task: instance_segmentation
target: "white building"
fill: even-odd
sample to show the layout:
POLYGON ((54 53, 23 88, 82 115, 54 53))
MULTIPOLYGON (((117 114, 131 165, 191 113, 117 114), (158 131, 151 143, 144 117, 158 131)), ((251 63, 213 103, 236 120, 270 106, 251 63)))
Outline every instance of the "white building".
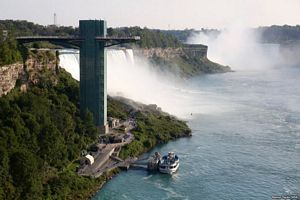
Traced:
POLYGON ((94 162, 94 157, 88 154, 86 156, 81 159, 81 164, 83 164, 92 165, 94 162))

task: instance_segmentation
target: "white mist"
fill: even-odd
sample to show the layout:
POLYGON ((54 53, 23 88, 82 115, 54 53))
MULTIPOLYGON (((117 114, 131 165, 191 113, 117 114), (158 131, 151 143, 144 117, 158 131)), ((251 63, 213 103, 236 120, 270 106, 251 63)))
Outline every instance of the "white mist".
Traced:
MULTIPOLYGON (((215 114, 217 113, 224 112, 227 108, 221 103, 217 103, 218 99, 214 95, 196 90, 191 89, 188 82, 171 73, 159 69, 150 64, 147 59, 133 56, 132 50, 128 49, 111 49, 107 51, 107 60, 108 94, 112 96, 121 96, 146 104, 155 104, 162 108, 164 111, 176 116, 187 119, 187 118, 194 117, 190 114, 203 113, 215 114)), ((60 55, 60 66, 64 68, 72 74, 73 78, 79 80, 79 52, 75 50, 64 50, 60 55)))
POLYGON ((193 34, 188 40, 187 43, 199 44, 203 44, 208 45, 208 57, 215 62, 225 65, 229 65, 233 70, 245 70, 250 71, 263 70, 270 69, 277 66, 281 63, 281 57, 278 44, 263 44, 258 42, 260 38, 260 34, 248 28, 238 25, 236 25, 221 31, 221 33, 217 36, 214 34, 205 33, 201 32, 197 34, 193 34))

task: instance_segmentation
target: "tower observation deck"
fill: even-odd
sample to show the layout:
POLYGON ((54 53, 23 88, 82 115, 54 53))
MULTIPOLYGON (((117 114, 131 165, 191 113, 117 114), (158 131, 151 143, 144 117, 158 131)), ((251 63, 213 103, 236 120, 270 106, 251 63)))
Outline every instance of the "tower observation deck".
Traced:
POLYGON ((102 20, 80 20, 79 23, 80 37, 69 37, 47 36, 36 36, 16 37, 17 41, 21 44, 40 41, 46 41, 68 47, 76 47, 80 49, 80 112, 82 117, 84 116, 86 111, 88 110, 93 113, 95 125, 100 128, 105 132, 105 127, 107 123, 107 56, 105 47, 126 43, 135 42, 141 39, 137 36, 133 37, 107 37, 107 30, 106 21, 102 20))

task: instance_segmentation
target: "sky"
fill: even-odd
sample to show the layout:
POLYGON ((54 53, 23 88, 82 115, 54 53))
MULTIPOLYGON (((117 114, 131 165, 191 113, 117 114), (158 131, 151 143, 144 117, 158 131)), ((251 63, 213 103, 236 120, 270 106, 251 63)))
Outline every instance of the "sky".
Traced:
POLYGON ((57 22, 59 25, 72 26, 78 26, 79 19, 102 19, 106 20, 109 27, 136 26, 164 29, 178 29, 193 28, 197 29, 204 28, 215 28, 222 29, 238 23, 248 27, 268 26, 273 24, 280 25, 285 24, 292 25, 300 24, 300 0, 202 0, 0 0, 0 19, 14 19, 25 20, 44 25, 49 25, 54 23, 54 12, 57 16, 57 22))

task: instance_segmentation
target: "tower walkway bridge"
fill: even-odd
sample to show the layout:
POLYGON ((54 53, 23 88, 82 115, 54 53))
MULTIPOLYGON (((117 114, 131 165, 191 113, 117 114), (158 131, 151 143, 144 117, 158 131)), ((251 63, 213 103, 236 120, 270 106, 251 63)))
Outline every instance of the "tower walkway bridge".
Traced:
MULTIPOLYGON (((45 41, 56 44, 69 47, 70 46, 74 48, 78 48, 79 49, 81 44, 85 39, 80 37, 66 36, 22 36, 20 37, 16 37, 16 40, 21 44, 35 42, 40 42, 45 41)), ((104 47, 108 47, 125 43, 129 43, 139 41, 140 37, 139 36, 127 37, 99 37, 99 36, 94 38, 95 40, 96 41, 101 42, 105 42, 105 43, 104 47)))
POLYGON ((79 20, 79 36, 27 36, 17 37, 16 39, 20 45, 27 43, 45 41, 68 48, 73 48, 80 49, 79 53, 80 55, 80 111, 82 118, 88 110, 93 113, 95 125, 100 129, 102 133, 106 133, 107 129, 107 58, 105 48, 125 43, 132 43, 140 40, 140 36, 128 37, 108 37, 107 32, 106 21, 102 20, 79 20))

